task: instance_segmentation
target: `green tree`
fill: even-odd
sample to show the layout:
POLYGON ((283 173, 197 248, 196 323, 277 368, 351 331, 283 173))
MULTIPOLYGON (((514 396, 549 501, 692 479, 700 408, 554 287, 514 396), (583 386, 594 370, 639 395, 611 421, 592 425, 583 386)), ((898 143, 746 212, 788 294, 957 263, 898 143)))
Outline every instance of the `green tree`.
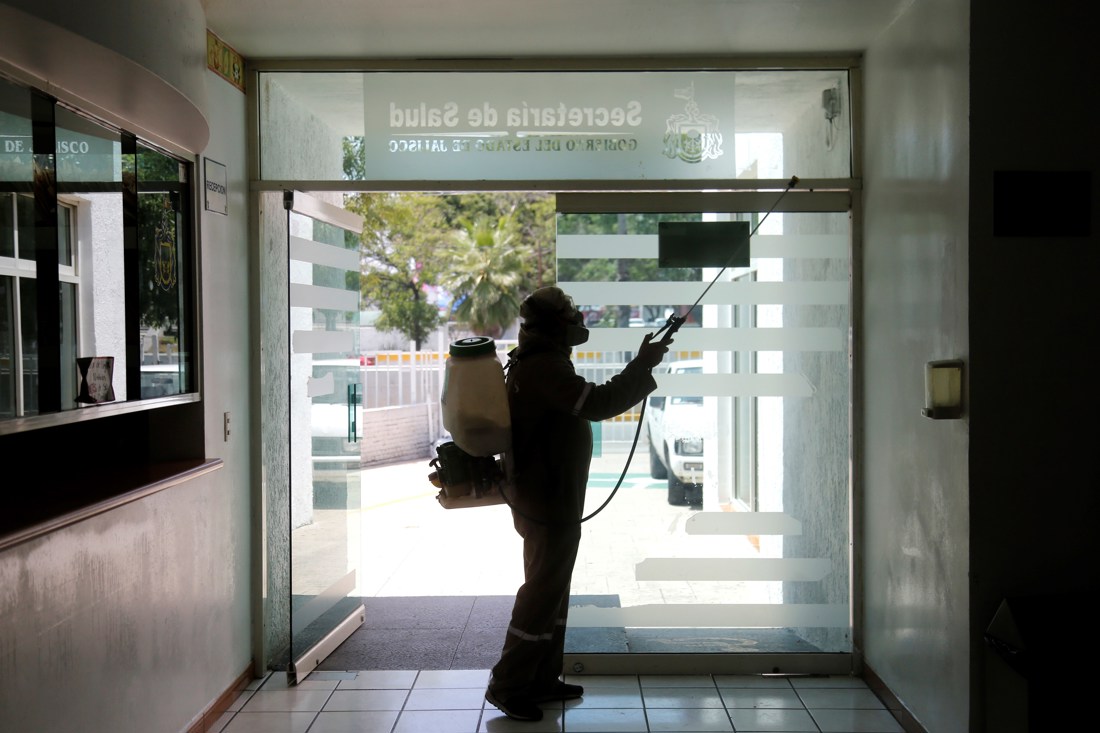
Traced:
MULTIPOLYGON (((424 286, 443 286, 462 304, 453 315, 485 333, 500 333, 516 318, 521 298, 538 287, 555 282, 554 229, 554 196, 536 192, 490 192, 458 195, 390 194, 357 194, 347 197, 348 208, 364 216, 362 293, 365 301, 382 310, 379 327, 396 329, 415 342, 418 348, 440 321, 436 307, 424 301, 424 286), (485 233, 474 233, 481 226, 493 231, 488 238, 501 241, 500 246, 473 246, 473 241, 485 241, 485 233)), ((346 137, 343 142, 343 166, 346 180, 363 180, 367 178, 362 137, 346 137)))
POLYGON ((452 229, 461 230, 465 224, 480 219, 498 220, 503 217, 509 219, 516 240, 530 248, 529 253, 531 257, 529 272, 523 287, 527 292, 556 282, 555 261, 555 199, 553 195, 539 192, 488 192, 458 195, 446 195, 441 197, 441 204, 445 218, 452 229))
POLYGON ((342 144, 343 154, 343 170, 345 179, 358 181, 366 179, 365 148, 365 139, 361 136, 344 137, 342 144))
POLYGON ((449 245, 443 218, 436 197, 420 194, 365 193, 348 196, 345 206, 365 219, 361 240, 362 271, 361 290, 364 301, 380 308, 381 315, 377 324, 381 329, 398 331, 415 343, 416 350, 420 350, 427 338, 442 322, 437 306, 426 301, 424 288, 438 283, 449 245))
POLYGON ((474 219, 461 222, 462 228, 455 233, 450 276, 445 282, 455 299, 453 314, 458 321, 465 322, 474 333, 497 338, 518 317, 523 294, 530 289, 530 261, 533 247, 519 240, 514 220, 506 216, 493 219, 485 214, 474 219))
MULTIPOLYGON (((593 282, 633 281, 638 282, 683 281, 698 281, 701 277, 701 270, 694 268, 660 268, 656 258, 606 259, 578 259, 567 259, 559 263, 559 276, 562 281, 593 282)), ((557 231, 562 234, 657 234, 659 221, 699 220, 698 214, 570 214, 557 217, 557 231)), ((618 304, 617 308, 609 309, 600 320, 600 325, 624 327, 628 325, 632 308, 630 304, 618 304)), ((643 307, 643 318, 663 317, 666 306, 681 314, 687 311, 683 303, 643 307)))

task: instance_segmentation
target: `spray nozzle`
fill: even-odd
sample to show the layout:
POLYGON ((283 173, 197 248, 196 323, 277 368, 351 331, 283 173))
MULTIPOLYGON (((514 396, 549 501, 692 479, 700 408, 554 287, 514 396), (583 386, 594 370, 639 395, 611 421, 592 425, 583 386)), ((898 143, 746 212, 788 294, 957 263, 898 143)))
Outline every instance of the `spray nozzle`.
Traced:
POLYGON ((667 334, 663 337, 667 340, 680 328, 685 321, 686 317, 673 314, 668 317, 668 318, 665 324, 654 334, 654 339, 661 335, 661 333, 667 330, 667 334))

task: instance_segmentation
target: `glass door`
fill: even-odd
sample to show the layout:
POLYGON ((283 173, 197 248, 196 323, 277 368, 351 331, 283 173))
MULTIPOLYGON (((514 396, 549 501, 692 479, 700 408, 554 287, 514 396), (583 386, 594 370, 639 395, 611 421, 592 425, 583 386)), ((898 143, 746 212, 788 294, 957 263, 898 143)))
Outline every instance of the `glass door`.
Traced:
POLYGON ((617 497, 585 526, 574 576, 566 646, 566 671, 607 674, 649 670, 731 673, 797 672, 843 673, 851 670, 850 478, 850 234, 848 194, 764 191, 738 194, 558 194, 557 248, 559 284, 588 315, 590 341, 573 354, 578 371, 599 382, 628 362, 644 334, 655 332, 673 315, 685 319, 668 356, 655 373, 659 388, 630 414, 598 426, 586 511, 603 504, 623 468, 636 435, 635 454, 617 497))
POLYGON ((297 192, 286 192, 284 199, 287 218, 289 265, 290 374, 290 659, 287 676, 291 684, 297 684, 366 619, 364 609, 356 592, 360 556, 361 386, 359 351, 359 237, 362 231, 362 219, 334 204, 297 192))

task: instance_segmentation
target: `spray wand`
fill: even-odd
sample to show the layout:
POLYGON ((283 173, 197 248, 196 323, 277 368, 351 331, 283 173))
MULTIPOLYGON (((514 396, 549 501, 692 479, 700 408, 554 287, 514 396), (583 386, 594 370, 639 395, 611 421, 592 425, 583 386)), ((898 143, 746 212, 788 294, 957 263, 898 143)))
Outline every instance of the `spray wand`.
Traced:
MULTIPOLYGON (((672 336, 683 324, 691 313, 695 309, 724 272, 728 269, 737 253, 734 252, 692 305, 684 314, 679 316, 671 314, 664 325, 653 335, 654 340, 667 329, 666 340, 672 336)), ((748 235, 750 240, 756 232, 788 192, 800 182, 798 176, 792 176, 785 188, 765 214, 755 225, 748 235)))
MULTIPOLYGON (((737 252, 734 252, 688 310, 682 315, 671 314, 664 325, 655 332, 652 340, 654 340, 667 330, 663 340, 668 341, 679 329, 721 276, 732 263, 737 252)), ((595 510, 578 521, 583 522, 593 517, 605 508, 616 494, 624 479, 636 449, 644 419, 646 400, 642 400, 638 418, 638 424, 634 438, 622 472, 613 490, 606 500, 595 510)), ((755 225, 748 235, 750 239, 789 191, 797 185, 800 179, 796 176, 792 176, 784 189, 765 214, 755 225)))

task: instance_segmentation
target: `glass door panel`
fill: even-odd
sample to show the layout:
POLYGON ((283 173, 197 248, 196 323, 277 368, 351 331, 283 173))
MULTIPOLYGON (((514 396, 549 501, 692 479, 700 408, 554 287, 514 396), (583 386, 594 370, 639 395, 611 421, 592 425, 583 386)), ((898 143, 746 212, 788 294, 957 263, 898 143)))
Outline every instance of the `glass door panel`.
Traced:
MULTIPOLYGON (((684 206, 663 207, 636 196, 645 214, 609 212, 590 195, 558 196, 557 245, 559 284, 588 315, 590 341, 573 355, 579 372, 598 382, 630 360, 643 335, 657 331, 672 314, 686 318, 667 357, 655 373, 659 388, 630 414, 598 425, 586 512, 602 504, 622 470, 639 424, 638 443, 620 493, 602 514, 586 524, 573 580, 566 669, 611 672, 638 668, 631 656, 691 654, 693 670, 761 672, 801 665, 803 671, 820 671, 825 657, 830 671, 847 671, 851 651, 849 499, 850 370, 847 338, 850 314, 849 219, 844 199, 836 199, 837 213, 808 213, 788 200, 767 215, 779 192, 761 210, 761 193, 724 200, 712 210, 685 214, 684 206), (696 244, 660 241, 659 221, 745 221, 745 234, 758 225, 745 257, 703 257, 698 267, 660 267, 672 247, 692 249, 696 244)), ((677 262, 703 252, 675 252, 677 262)))
POLYGON ((359 238, 362 220, 332 204, 296 192, 287 195, 289 275, 291 441, 290 510, 291 588, 290 611, 291 657, 288 671, 291 683, 299 682, 364 621, 364 610, 356 591, 360 552, 360 447, 362 415, 358 345, 359 305, 359 238))

